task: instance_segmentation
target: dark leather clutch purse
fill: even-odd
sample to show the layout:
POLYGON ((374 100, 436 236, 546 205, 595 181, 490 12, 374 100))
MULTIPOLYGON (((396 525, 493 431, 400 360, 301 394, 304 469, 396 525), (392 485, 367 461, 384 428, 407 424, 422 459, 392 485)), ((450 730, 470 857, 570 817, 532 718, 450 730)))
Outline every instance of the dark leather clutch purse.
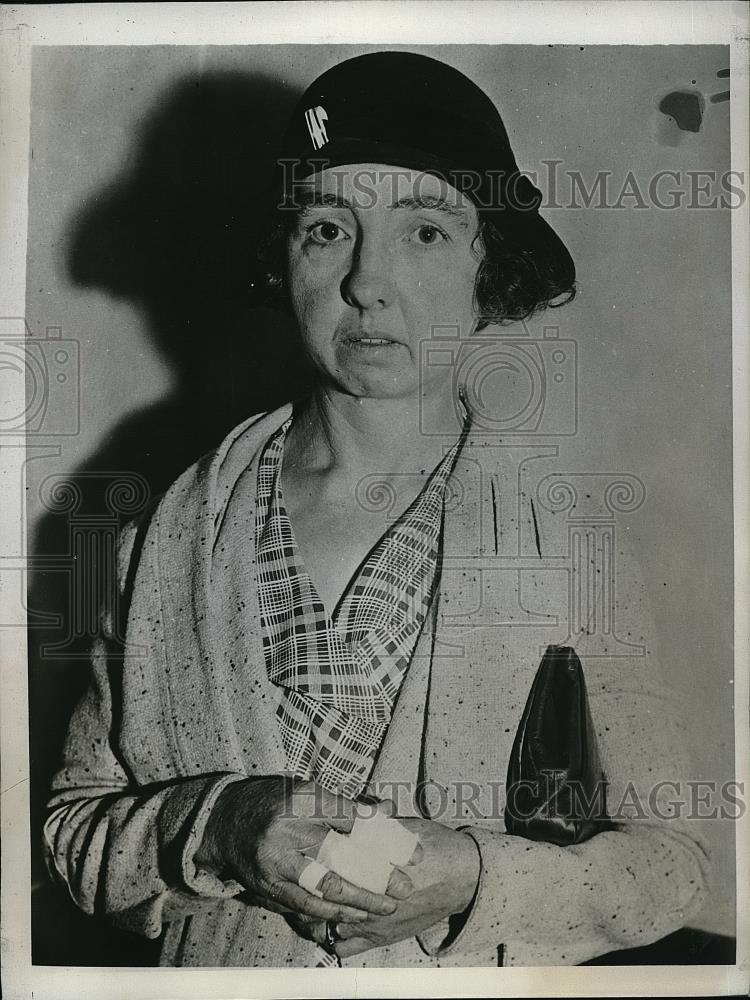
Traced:
POLYGON ((573 647, 549 645, 535 677, 514 742, 507 775, 505 818, 506 830, 509 834, 565 846, 582 842, 596 834, 613 827, 606 813, 606 782, 600 762, 598 748, 589 708, 583 670, 579 659, 573 647))

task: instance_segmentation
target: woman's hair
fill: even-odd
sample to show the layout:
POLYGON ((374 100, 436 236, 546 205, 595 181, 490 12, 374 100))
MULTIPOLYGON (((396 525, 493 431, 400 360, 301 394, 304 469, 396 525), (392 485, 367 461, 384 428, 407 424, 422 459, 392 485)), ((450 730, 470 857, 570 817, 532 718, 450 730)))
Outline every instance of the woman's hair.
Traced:
POLYGON ((525 240, 523 226, 504 226, 496 221, 496 214, 479 211, 479 231, 475 239, 475 246, 480 256, 480 263, 476 278, 474 296, 479 329, 495 324, 501 325, 523 320, 548 307, 558 307, 571 301, 575 295, 575 266, 564 245, 555 239, 525 240))
MULTIPOLYGON (((495 324, 506 324, 526 319, 547 307, 558 307, 571 301, 575 295, 575 266, 563 244, 559 240, 546 238, 529 240, 522 223, 510 225, 496 221, 498 213, 479 210, 479 230, 473 243, 480 261, 475 284, 474 297, 479 329, 495 324)), ((266 292, 266 304, 288 310, 285 282, 287 240, 295 215, 287 209, 275 212, 266 228, 266 234, 259 245, 258 258, 265 272, 263 284, 266 292)))

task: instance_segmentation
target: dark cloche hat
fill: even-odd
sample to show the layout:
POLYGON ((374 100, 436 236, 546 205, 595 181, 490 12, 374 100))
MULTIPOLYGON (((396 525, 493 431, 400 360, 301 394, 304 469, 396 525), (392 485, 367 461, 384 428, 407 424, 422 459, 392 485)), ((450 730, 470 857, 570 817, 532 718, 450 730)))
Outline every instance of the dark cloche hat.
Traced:
POLYGON ((280 157, 285 164, 285 176, 302 178, 322 169, 356 163, 381 163, 436 174, 472 199, 479 209, 492 209, 498 213, 496 221, 502 228, 512 230, 515 239, 525 245, 543 244, 566 256, 567 249, 537 211, 543 195, 519 170, 502 117, 488 96, 463 73, 435 59, 410 52, 371 52, 339 63, 314 80, 298 102, 286 132, 280 157))

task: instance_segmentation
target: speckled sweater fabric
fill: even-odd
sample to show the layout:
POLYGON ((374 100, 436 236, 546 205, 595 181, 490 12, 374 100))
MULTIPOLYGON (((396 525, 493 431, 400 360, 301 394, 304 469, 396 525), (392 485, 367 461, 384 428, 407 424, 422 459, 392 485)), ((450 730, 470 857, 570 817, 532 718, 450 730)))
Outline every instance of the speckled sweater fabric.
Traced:
MULTIPOLYGON (((446 508, 442 575, 436 605, 420 636, 374 771, 375 790, 398 799, 402 813, 418 815, 414 784, 423 779, 422 811, 448 825, 466 829, 480 847, 481 875, 473 906, 457 937, 442 922, 416 938, 347 959, 345 967, 488 966, 505 965, 573 965, 608 951, 650 943, 686 923, 703 904, 708 866, 706 847, 688 819, 668 819, 674 783, 692 777, 683 751, 676 694, 659 681, 647 608, 632 559, 619 553, 616 594, 598 596, 613 603, 618 637, 634 644, 632 656, 608 634, 577 636, 612 807, 637 800, 641 807, 621 808, 614 829, 567 849, 508 836, 503 825, 504 783, 512 741, 545 645, 568 640, 570 609, 564 519, 532 509, 503 448, 471 434, 453 471, 452 500, 446 508)), ((282 917, 245 902, 241 886, 196 868, 192 860, 212 804, 226 784, 250 775, 281 774, 286 765, 266 674, 256 585, 252 527, 258 456, 264 444, 290 414, 289 405, 236 427, 219 448, 182 475, 155 510, 134 563, 125 658, 116 658, 106 622, 92 655, 92 681, 70 724, 62 765, 55 778, 44 835, 48 861, 84 912, 105 914, 117 924, 153 938, 163 934, 161 964, 195 966, 316 966, 319 947, 297 936, 282 917)), ((134 528, 123 536, 120 577, 124 589, 135 536, 134 528)))

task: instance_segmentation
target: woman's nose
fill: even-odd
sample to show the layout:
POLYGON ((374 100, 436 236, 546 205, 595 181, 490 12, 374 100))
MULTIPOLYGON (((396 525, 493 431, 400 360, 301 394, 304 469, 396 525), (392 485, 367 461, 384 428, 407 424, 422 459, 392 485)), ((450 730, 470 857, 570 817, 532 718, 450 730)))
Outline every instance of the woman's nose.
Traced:
POLYGON ((392 269, 393 263, 387 248, 380 246, 369 246, 361 245, 353 258, 350 270, 342 284, 341 293, 348 305, 363 310, 387 308, 394 300, 396 292, 392 269))

